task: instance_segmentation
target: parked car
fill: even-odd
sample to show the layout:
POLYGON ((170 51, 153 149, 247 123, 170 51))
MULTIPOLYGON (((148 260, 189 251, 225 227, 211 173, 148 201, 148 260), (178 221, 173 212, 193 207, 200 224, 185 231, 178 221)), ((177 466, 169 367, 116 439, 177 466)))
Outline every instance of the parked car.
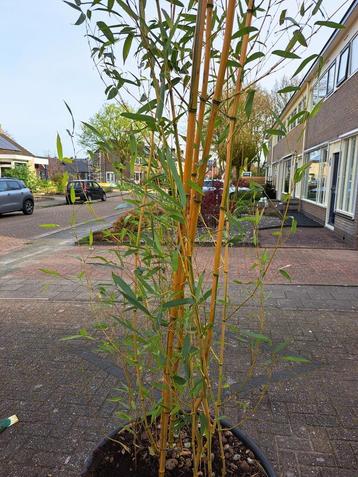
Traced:
POLYGON ((71 203, 70 195, 71 197, 71 188, 73 188, 75 195, 75 200, 86 201, 96 200, 100 200, 105 201, 107 198, 106 193, 100 185, 96 181, 90 180, 72 180, 67 183, 66 199, 66 203, 69 204, 71 203))
POLYGON ((22 211, 26 215, 31 215, 34 210, 34 199, 31 190, 27 188, 24 182, 16 178, 0 177, 0 214, 10 212, 22 211))
MULTIPOLYGON (((217 190, 222 190, 223 188, 223 181, 218 179, 205 179, 203 185, 203 192, 205 193, 217 190)), ((236 187, 232 184, 230 184, 229 189, 229 193, 230 197, 236 190, 236 187)), ((238 187, 238 191, 241 192, 246 192, 251 190, 247 187, 238 187)))

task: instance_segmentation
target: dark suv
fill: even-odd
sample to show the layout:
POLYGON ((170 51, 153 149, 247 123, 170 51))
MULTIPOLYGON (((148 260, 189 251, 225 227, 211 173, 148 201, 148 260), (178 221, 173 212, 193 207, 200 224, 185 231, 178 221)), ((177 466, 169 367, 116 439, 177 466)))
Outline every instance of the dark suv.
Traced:
POLYGON ((106 194, 102 187, 95 181, 91 180, 73 180, 68 182, 67 186, 66 199, 66 203, 69 204, 71 203, 70 195, 71 197, 71 188, 73 188, 75 195, 76 200, 84 201, 99 200, 105 201, 107 199, 106 194))
POLYGON ((0 214, 9 212, 22 211, 26 215, 31 215, 34 210, 34 199, 31 190, 27 188, 23 181, 14 178, 0 177, 0 214))

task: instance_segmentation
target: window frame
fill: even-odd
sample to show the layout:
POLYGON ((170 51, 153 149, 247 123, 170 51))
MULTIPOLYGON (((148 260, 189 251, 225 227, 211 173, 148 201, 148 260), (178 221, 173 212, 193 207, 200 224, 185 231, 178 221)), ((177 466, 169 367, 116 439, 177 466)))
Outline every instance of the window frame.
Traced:
POLYGON ((341 85, 348 77, 349 68, 350 60, 350 41, 347 46, 341 51, 338 57, 338 67, 336 73, 336 85, 337 87, 341 85), (341 64, 342 57, 347 51, 347 62, 345 70, 345 75, 339 81, 339 75, 341 64))
POLYGON ((358 165, 358 135, 353 135, 342 140, 342 145, 340 155, 340 159, 337 183, 337 194, 335 207, 335 211, 340 214, 353 218, 355 214, 357 195, 358 177, 357 179, 358 165), (348 201, 348 204, 351 203, 351 211, 343 209, 346 198, 348 178, 347 177, 347 166, 349 162, 349 158, 348 156, 351 151, 350 142, 354 140, 355 138, 355 146, 354 155, 352 158, 352 180, 354 181, 351 187, 351 196, 348 201), (344 173, 342 170, 344 167, 344 173))
POLYGON ((323 193, 324 202, 318 202, 322 192, 322 175, 323 167, 322 165, 324 162, 328 164, 328 145, 326 144, 312 150, 306 151, 304 154, 303 164, 310 162, 314 163, 310 159, 310 155, 315 152, 319 151, 319 166, 318 170, 317 183, 316 200, 314 200, 307 198, 308 186, 309 166, 305 172, 304 178, 301 185, 300 196, 301 200, 303 200, 320 207, 326 208, 328 200, 327 199, 327 182, 329 178, 329 170, 325 178, 325 186, 326 190, 323 193), (324 149, 326 151, 325 156, 326 161, 322 161, 324 149))
POLYGON ((349 76, 351 76, 358 71, 358 32, 351 40, 350 42, 351 48, 350 47, 349 62, 349 76), (353 71, 352 72, 352 67, 353 49, 353 44, 356 40, 357 44, 357 65, 355 70, 353 71))
POLYGON ((332 93, 334 92, 335 88, 336 69, 336 59, 333 60, 333 61, 327 69, 326 71, 327 73, 327 88, 326 97, 327 97, 332 93), (333 68, 333 77, 332 88, 329 90, 328 91, 329 85, 329 80, 330 74, 329 74, 332 68, 333 68))

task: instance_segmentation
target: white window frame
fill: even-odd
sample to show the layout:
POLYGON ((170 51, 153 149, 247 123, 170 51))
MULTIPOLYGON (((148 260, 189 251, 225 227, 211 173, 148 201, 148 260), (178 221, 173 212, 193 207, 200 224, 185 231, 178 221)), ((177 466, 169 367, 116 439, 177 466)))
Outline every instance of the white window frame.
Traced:
POLYGON ((314 152, 319 151, 320 153, 319 168, 319 181, 317 180, 319 186, 317 186, 316 199, 315 201, 306 197, 307 188, 308 184, 307 184, 309 169, 310 168, 306 169, 303 180, 301 181, 300 192, 300 196, 301 200, 308 202, 315 205, 319 207, 326 208, 327 206, 327 187, 329 176, 329 170, 328 170, 325 182, 325 186, 326 190, 324 194, 324 202, 318 202, 321 193, 322 179, 322 150, 326 149, 326 161, 329 168, 328 153, 328 145, 324 144, 319 147, 316 147, 309 150, 305 151, 304 156, 303 163, 311 162, 309 159, 310 154, 314 152))
POLYGON ((357 43, 357 53, 356 53, 358 56, 358 34, 356 34, 352 39, 350 43, 351 47, 350 46, 349 71, 349 76, 351 76, 358 71, 358 58, 357 61, 357 66, 355 70, 352 70, 352 66, 353 48, 353 44, 355 40, 357 43))
POLYGON ((340 86, 344 81, 348 79, 349 74, 350 60, 350 43, 348 43, 338 56, 337 70, 336 73, 336 87, 340 86), (346 69, 344 77, 343 76, 341 80, 339 80, 339 76, 341 60, 343 55, 347 50, 348 55, 347 58, 347 62, 346 69))
POLYGON ((336 212, 353 218, 355 214, 357 195, 357 188, 358 180, 357 176, 358 172, 358 135, 355 135, 343 140, 341 150, 339 167, 337 185, 336 212), (348 182, 348 178, 346 174, 347 168, 347 162, 351 160, 353 161, 352 176, 351 197, 349 199, 348 206, 348 210, 343 209, 343 205, 346 202, 348 190, 347 184, 348 182), (351 154, 351 143, 355 138, 355 148, 354 155, 351 154), (344 167, 344 173, 342 172, 344 167))

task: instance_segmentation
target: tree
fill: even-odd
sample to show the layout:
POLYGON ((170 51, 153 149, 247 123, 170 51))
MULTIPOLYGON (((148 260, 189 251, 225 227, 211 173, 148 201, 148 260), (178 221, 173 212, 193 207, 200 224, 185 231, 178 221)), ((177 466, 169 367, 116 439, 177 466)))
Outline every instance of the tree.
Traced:
MULTIPOLYGON (((239 106, 236 132, 233 138, 233 156, 232 163, 235 170, 236 181, 240 178, 242 170, 247 167, 250 170, 251 165, 256 161, 260 167, 260 158, 262 145, 264 141, 265 132, 272 122, 273 118, 273 100, 272 95, 260 88, 255 89, 257 90, 252 90, 243 95, 239 106), (255 98, 252 104, 252 109, 249 120, 247 116, 248 109, 251 98, 255 98)), ((217 150, 220 162, 224 161, 226 156, 226 151, 225 142, 222 141, 222 134, 226 135, 225 126, 226 120, 225 116, 230 104, 230 93, 224 105, 224 115, 221 116, 218 122, 217 133, 217 150)))
POLYGON ((274 113, 279 116, 280 114, 290 99, 294 92, 295 91, 290 91, 279 93, 279 91, 284 90, 290 87, 298 87, 301 81, 298 77, 290 78, 285 75, 279 79, 275 81, 274 86, 271 93, 272 97, 273 107, 274 113))
MULTIPOLYGON (((129 166, 131 157, 131 138, 135 138, 136 132, 140 130, 140 126, 138 126, 129 119, 122 115, 130 110, 125 106, 120 106, 113 104, 106 104, 87 123, 83 121, 81 132, 79 136, 79 143, 91 156, 99 152, 103 153, 106 157, 114 166, 119 171, 129 170, 129 166)), ((143 146, 138 149, 143 149, 143 146)))

